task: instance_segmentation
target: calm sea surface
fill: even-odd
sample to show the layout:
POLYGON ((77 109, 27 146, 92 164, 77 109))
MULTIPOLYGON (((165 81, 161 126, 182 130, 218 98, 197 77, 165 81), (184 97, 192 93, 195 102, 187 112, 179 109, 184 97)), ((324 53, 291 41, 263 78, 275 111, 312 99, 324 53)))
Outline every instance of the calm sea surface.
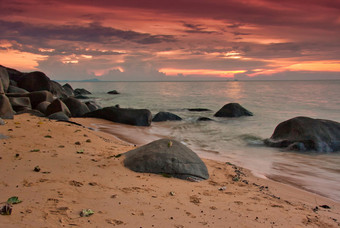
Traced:
POLYGON ((285 182, 331 198, 340 202, 340 152, 327 154, 287 152, 276 148, 268 148, 263 145, 262 140, 270 137, 277 125, 281 122, 297 116, 305 116, 315 118, 327 119, 340 122, 340 81, 227 81, 225 82, 71 82, 72 88, 84 88, 94 93, 90 96, 104 107, 118 104, 123 108, 147 108, 154 114, 160 111, 168 111, 176 114, 184 119, 179 122, 172 122, 152 123, 152 127, 134 127, 116 124, 110 124, 103 126, 96 126, 100 129, 120 136, 125 139, 138 144, 144 144, 163 137, 169 137, 181 141, 192 149, 202 157, 234 163, 249 169, 257 176, 267 177, 285 182), (253 117, 230 118, 216 118, 212 116, 224 105, 231 102, 236 102, 254 113, 253 117), (189 112, 187 108, 206 108, 213 111, 197 112, 189 112), (208 117, 216 121, 197 122, 198 117, 208 117), (116 90, 122 94, 116 95, 105 94, 111 90, 116 90))

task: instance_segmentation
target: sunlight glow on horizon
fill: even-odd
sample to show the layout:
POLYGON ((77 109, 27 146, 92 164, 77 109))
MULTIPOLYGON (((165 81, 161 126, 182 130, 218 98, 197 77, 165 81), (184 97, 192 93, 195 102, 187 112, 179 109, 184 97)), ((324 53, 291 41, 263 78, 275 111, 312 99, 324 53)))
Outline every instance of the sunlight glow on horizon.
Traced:
POLYGON ((247 71, 246 70, 242 70, 226 71, 222 70, 204 69, 179 69, 167 68, 163 68, 158 70, 163 73, 164 73, 168 76, 173 76, 184 75, 182 76, 191 75, 208 75, 218 77, 234 77, 235 74, 243 73, 247 71))

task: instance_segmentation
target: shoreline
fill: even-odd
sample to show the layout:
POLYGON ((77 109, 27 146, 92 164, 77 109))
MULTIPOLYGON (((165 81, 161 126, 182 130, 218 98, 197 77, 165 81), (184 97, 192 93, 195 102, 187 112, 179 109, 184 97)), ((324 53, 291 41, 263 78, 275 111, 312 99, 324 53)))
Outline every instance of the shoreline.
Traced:
MULTIPOLYGON (((162 136, 152 135, 154 136, 148 135, 147 139, 143 134, 143 139, 136 137, 132 138, 127 135, 127 133, 135 132, 144 127, 140 127, 132 126, 116 123, 109 121, 101 119, 94 118, 90 118, 91 120, 90 122, 88 119, 80 118, 74 118, 73 120, 80 123, 85 126, 89 128, 95 127, 94 130, 108 134, 118 139, 135 146, 140 146, 152 141, 162 138, 162 136), (124 133, 119 132, 117 129, 122 126, 128 131, 124 133), (111 125, 111 128, 104 128, 103 125, 111 125), (113 128, 115 130, 109 130, 113 128)), ((268 175, 256 173, 248 169, 250 173, 255 176, 262 179, 269 180, 290 186, 294 188, 326 198, 337 203, 340 203, 340 201, 331 198, 324 194, 312 190, 307 188, 302 185, 290 180, 286 177, 268 174, 268 175)), ((213 156, 209 157, 202 157, 205 159, 223 163, 224 162, 213 158, 213 156)), ((244 169, 247 169, 247 168, 240 166, 244 169)))
MULTIPOLYGON (((84 226, 88 225, 103 227, 115 225, 129 227, 157 227, 166 225, 170 227, 223 227, 226 223, 231 227, 297 227, 301 226, 336 227, 340 226, 340 203, 324 197, 278 182, 253 176, 249 170, 233 165, 207 159, 201 159, 206 163, 210 176, 209 180, 198 182, 190 182, 174 178, 166 178, 158 174, 136 173, 124 167, 123 157, 114 157, 135 147, 110 134, 63 122, 58 122, 25 114, 14 117, 14 120, 6 120, 6 124, 0 127, 0 134, 7 135, 9 139, 1 139, 0 170, 1 176, 0 191, 4 193, 1 202, 16 194, 23 202, 13 206, 13 213, 9 216, 1 216, 0 224, 10 227, 24 227, 31 226, 40 227, 47 223, 49 227, 72 226, 84 226), (89 207, 96 212, 91 217, 85 218, 78 216, 81 210, 89 207), (40 172, 33 172, 35 165, 41 168, 40 172), (330 209, 319 206, 329 205, 330 209), (240 180, 234 181, 235 175, 240 180)), ((71 119, 86 126, 94 120, 88 119, 78 119, 71 119)))

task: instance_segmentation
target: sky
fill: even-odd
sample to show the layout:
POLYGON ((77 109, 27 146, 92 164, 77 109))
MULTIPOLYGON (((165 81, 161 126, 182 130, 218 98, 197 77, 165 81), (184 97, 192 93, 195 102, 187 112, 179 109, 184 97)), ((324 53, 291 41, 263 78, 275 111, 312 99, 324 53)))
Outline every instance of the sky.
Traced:
POLYGON ((334 0, 170 0, 12 0, 0 0, 0 65, 17 69, 24 72, 43 71, 53 80, 82 80, 96 78, 100 80, 121 81, 212 80, 261 80, 340 79, 340 0, 334 0))

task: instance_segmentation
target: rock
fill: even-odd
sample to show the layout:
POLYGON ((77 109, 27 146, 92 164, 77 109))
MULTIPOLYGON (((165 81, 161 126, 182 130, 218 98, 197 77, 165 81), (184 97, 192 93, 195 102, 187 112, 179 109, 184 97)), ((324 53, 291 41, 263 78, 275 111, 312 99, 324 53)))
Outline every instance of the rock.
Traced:
POLYGON ((11 104, 14 111, 18 112, 24 110, 33 108, 31 106, 30 99, 27 97, 9 97, 9 100, 11 104))
POLYGON ((150 126, 152 117, 152 115, 150 111, 146 109, 127 109, 112 107, 105 107, 105 108, 90 112, 84 115, 83 117, 91 117, 100 118, 112 121, 114 122, 126 124, 138 126, 150 126))
POLYGON ((13 86, 18 87, 17 84, 17 82, 13 80, 10 79, 10 85, 13 86))
MULTIPOLYGON (((1 134, 0 135, 0 139, 5 139, 10 138, 8 136, 1 134)), ((0 125, 1 125, 1 124, 0 123, 0 125)))
POLYGON ((45 114, 48 106, 52 103, 51 102, 45 101, 44 101, 40 103, 34 108, 39 111, 40 111, 40 112, 45 114))
POLYGON ((90 99, 90 97, 82 95, 76 95, 75 98, 78 99, 90 99))
POLYGON ((5 93, 2 83, 1 79, 0 81, 0 94, 4 94, 5 93))
POLYGON ((77 99, 73 97, 69 97, 63 100, 63 101, 66 105, 70 111, 73 118, 74 117, 81 117, 85 114, 89 112, 91 112, 90 111, 86 104, 85 104, 77 99))
POLYGON ((90 92, 85 89, 81 88, 78 88, 74 90, 74 94, 75 96, 80 95, 84 95, 91 94, 91 92, 90 92))
POLYGON ((0 119, 0 125, 5 125, 5 121, 1 118, 0 119))
POLYGON ((190 108, 192 109, 188 109, 188 111, 196 112, 200 112, 211 111, 210 109, 202 108, 190 108))
POLYGON ((18 94, 28 93, 28 91, 24 89, 11 85, 9 85, 7 92, 8 93, 20 93, 18 94))
POLYGON ((7 71, 5 67, 0 66, 0 82, 1 80, 0 86, 3 88, 0 88, 0 93, 2 93, 7 92, 9 85, 10 81, 9 76, 7 71), (4 92, 1 92, 2 91, 4 92))
POLYGON ((200 117, 196 120, 199 121, 213 121, 213 120, 207 117, 200 117))
POLYGON ((22 76, 19 80, 18 83, 18 87, 22 88, 30 92, 36 91, 40 91, 44 90, 51 91, 51 81, 43 72, 35 71, 36 72, 27 73, 22 76))
POLYGON ((38 91, 36 92, 32 92, 27 95, 29 96, 31 103, 32 107, 34 108, 39 104, 44 101, 51 102, 53 101, 53 94, 48 91, 38 91))
POLYGON ((45 114, 47 115, 45 116, 50 116, 51 114, 59 112, 63 112, 69 117, 71 117, 71 113, 67 106, 59 99, 55 99, 47 108, 45 114))
POLYGON ((65 90, 58 82, 51 80, 51 90, 50 92, 58 98, 63 99, 67 98, 68 96, 66 91, 65 90))
POLYGON ((305 151, 309 151, 311 150, 321 152, 327 152, 340 151, 340 123, 334 121, 321 119, 315 119, 307 117, 295 117, 279 124, 275 129, 273 134, 270 139, 267 139, 263 142, 267 145, 273 147, 281 147, 286 148, 290 150, 305 151))
POLYGON ((3 94, 0 94, 0 118, 5 119, 13 119, 14 114, 15 114, 14 110, 13 110, 9 100, 7 96, 3 94))
POLYGON ((103 108, 94 101, 88 101, 85 103, 91 112, 99 109, 101 109, 103 108))
POLYGON ((62 86, 63 87, 65 91, 68 96, 74 96, 74 92, 72 86, 69 84, 67 83, 62 86))
POLYGON ((152 120, 154 122, 171 121, 178 121, 182 120, 182 118, 172 113, 168 112, 160 112, 156 114, 152 120))
POLYGON ((114 94, 112 95, 120 94, 115 90, 113 90, 106 93, 110 94, 114 94))
POLYGON ((199 180, 208 179, 209 177, 208 171, 202 160, 189 148, 177 141, 166 139, 161 139, 125 153, 124 165, 135 172, 165 174, 182 179, 186 179, 191 178, 199 180))
POLYGON ((64 121, 68 121, 69 119, 69 117, 63 112, 58 112, 54 113, 48 116, 49 119, 58 120, 64 121))
POLYGON ((18 115, 22 114, 27 113, 34 116, 41 117, 46 117, 44 116, 46 115, 41 112, 37 110, 33 109, 25 109, 16 113, 18 115))
POLYGON ((253 113, 247 110, 240 105, 241 104, 235 103, 230 103, 225 105, 213 116, 218 117, 232 117, 249 116, 253 116, 253 113))

